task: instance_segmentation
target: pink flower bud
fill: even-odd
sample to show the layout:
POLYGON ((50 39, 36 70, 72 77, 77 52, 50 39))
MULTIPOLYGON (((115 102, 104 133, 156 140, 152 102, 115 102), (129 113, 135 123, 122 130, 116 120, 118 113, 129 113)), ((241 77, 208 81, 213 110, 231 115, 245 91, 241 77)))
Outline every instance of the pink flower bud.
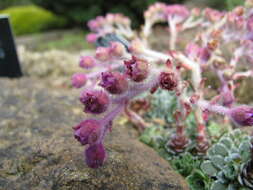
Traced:
POLYGON ((242 106, 235 107, 230 110, 229 114, 232 120, 237 124, 243 126, 252 126, 253 124, 253 107, 252 107, 245 105, 240 105, 242 106))
POLYGON ((108 23, 113 23, 114 21, 115 15, 110 13, 109 13, 106 15, 106 19, 108 23))
POLYGON ((228 14, 228 22, 232 23, 237 29, 243 29, 243 28, 245 25, 246 21, 242 16, 238 16, 236 13, 232 12, 231 12, 229 13, 228 14))
POLYGON ((90 144, 94 144, 99 139, 101 131, 101 125, 98 120, 93 119, 89 119, 84 121, 83 121, 78 125, 73 128, 75 130, 74 135, 77 140, 83 145, 90 144))
POLYGON ((100 82, 100 86, 104 87, 106 90, 112 94, 119 94, 123 93, 127 90, 128 86, 128 82, 125 76, 122 74, 118 72, 113 72, 109 71, 107 72, 103 72, 102 75, 102 81, 100 82))
POLYGON ((130 46, 129 49, 132 53, 136 54, 140 54, 143 53, 144 47, 142 43, 139 39, 134 40, 132 41, 130 46))
POLYGON ((124 63, 126 67, 126 73, 132 80, 136 82, 140 82, 146 79, 148 75, 149 71, 149 67, 148 62, 144 60, 138 59, 136 57, 132 57, 132 59, 128 61, 125 61, 124 63))
POLYGON ((132 25, 131 24, 131 20, 127 17, 124 17, 122 20, 122 24, 128 26, 132 25))
POLYGON ((87 42, 93 44, 91 43, 95 43, 98 37, 97 34, 91 33, 86 35, 86 40, 87 42))
POLYGON ((117 42, 111 42, 110 50, 110 54, 113 56, 120 57, 124 54, 125 50, 125 48, 121 43, 117 42))
POLYGON ((95 59, 91 56, 82 56, 80 59, 79 65, 81 68, 88 69, 93 68, 95 65, 95 59))
POLYGON ((76 88, 80 88, 84 86, 86 84, 87 80, 87 78, 85 74, 81 73, 75 73, 72 77, 72 86, 76 88))
POLYGON ((178 82, 176 77, 174 73, 170 72, 161 72, 159 78, 159 83, 161 88, 164 89, 171 91, 176 89, 178 82))
POLYGON ((85 150, 86 164, 91 168, 97 168, 102 166, 106 159, 106 152, 104 147, 102 143, 98 143, 100 144, 95 144, 90 146, 85 150))
POLYGON ((96 50, 96 58, 101 61, 107 61, 110 57, 110 49, 105 47, 98 47, 96 50))
POLYGON ((87 25, 88 25, 89 29, 92 31, 97 31, 99 27, 99 25, 97 21, 95 20, 90 20, 87 25))
POLYGON ((109 105, 109 98, 106 92, 105 92, 101 90, 87 90, 82 93, 80 99, 81 103, 82 103, 85 105, 84 112, 89 113, 96 114, 100 114, 106 111, 109 105))
POLYGON ((194 43, 189 43, 186 47, 185 52, 187 56, 194 60, 196 57, 197 59, 197 57, 199 53, 201 48, 196 44, 194 43))
POLYGON ((198 17, 196 16, 200 16, 201 12, 202 11, 198 8, 193 8, 191 12, 193 16, 198 17))
POLYGON ((151 11, 148 10, 144 12, 144 15, 145 19, 150 19, 152 15, 151 11))
POLYGON ((235 7, 232 11, 235 15, 239 17, 242 16, 243 16, 243 15, 245 11, 243 6, 239 6, 235 7))
POLYGON ((215 22, 221 20, 221 18, 226 14, 224 13, 210 8, 206 8, 204 11, 205 17, 207 17, 207 20, 208 18, 211 22, 215 22))
POLYGON ((166 15, 169 17, 176 17, 178 18, 178 22, 180 22, 189 16, 190 12, 189 11, 185 6, 181 5, 169 5, 168 7, 167 5, 166 11, 166 15))
POLYGON ((102 16, 98 16, 97 15, 96 20, 99 26, 106 22, 106 19, 102 16))

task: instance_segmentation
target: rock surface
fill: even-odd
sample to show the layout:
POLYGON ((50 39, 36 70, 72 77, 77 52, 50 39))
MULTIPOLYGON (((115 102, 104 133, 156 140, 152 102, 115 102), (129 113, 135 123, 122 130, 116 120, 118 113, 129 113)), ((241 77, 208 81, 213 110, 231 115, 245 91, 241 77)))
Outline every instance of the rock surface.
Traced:
POLYGON ((49 89, 42 80, 28 78, 24 78, 19 80, 0 79, 0 179, 0 189, 5 190, 114 190, 186 190, 188 188, 182 177, 177 174, 171 169, 166 161, 161 158, 151 149, 138 141, 136 131, 130 127, 120 125, 115 122, 112 133, 107 136, 106 143, 106 147, 108 154, 108 158, 104 166, 96 170, 88 168, 84 163, 82 153, 84 148, 77 143, 73 137, 71 126, 76 125, 83 117, 81 107, 78 103, 75 92, 69 90, 59 89, 49 89))

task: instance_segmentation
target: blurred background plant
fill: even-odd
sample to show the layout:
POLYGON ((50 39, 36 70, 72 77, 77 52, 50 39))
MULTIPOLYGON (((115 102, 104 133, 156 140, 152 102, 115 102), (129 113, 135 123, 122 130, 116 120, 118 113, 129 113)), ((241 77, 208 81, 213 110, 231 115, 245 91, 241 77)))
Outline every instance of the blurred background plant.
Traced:
POLYGON ((5 9, 1 11, 0 10, 0 14, 5 14, 10 16, 12 26, 16 35, 28 34, 32 33, 36 33, 50 29, 54 28, 61 28, 66 25, 66 21, 64 18, 56 16, 52 13, 46 10, 34 5, 29 5, 27 6, 16 6, 5 9))
POLYGON ((31 0, 1 0, 0 3, 0 10, 3 9, 13 6, 24 5, 31 5, 32 1, 31 3, 31 0))
MULTIPOLYGON (((157 0, 143 0, 133 1, 123 0, 119 2, 115 0, 110 0, 106 1, 102 0, 70 0, 54 0, 56 1, 48 0, 0 0, 0 14, 9 14, 11 18, 15 34, 18 35, 28 34, 41 32, 53 29, 64 28, 62 29, 77 27, 84 29, 87 21, 99 15, 103 15, 109 12, 114 13, 121 13, 129 17, 133 22, 133 27, 139 27, 142 22, 143 24, 143 11, 151 4, 157 2, 157 0)), ((203 6, 208 6, 219 9, 225 9, 229 10, 238 5, 243 4, 244 0, 227 0, 223 1, 219 0, 160 0, 160 2, 165 2, 171 4, 175 3, 200 4, 203 6)))
MULTIPOLYGON (((34 3, 39 5, 60 15, 65 15, 72 24, 77 25, 82 25, 89 20, 99 15, 103 15, 109 12, 112 13, 121 13, 127 16, 129 16, 134 23, 135 27, 143 21, 143 11, 150 5, 158 1, 156 0, 141 0, 135 1, 121 0, 123 1, 111 0, 107 1, 101 0, 96 0, 94 3, 94 0, 71 0, 73 1, 65 0, 59 0, 55 1, 47 0, 32 0, 34 3)), ((181 3, 185 0, 160 0, 161 2, 174 3, 181 3)))

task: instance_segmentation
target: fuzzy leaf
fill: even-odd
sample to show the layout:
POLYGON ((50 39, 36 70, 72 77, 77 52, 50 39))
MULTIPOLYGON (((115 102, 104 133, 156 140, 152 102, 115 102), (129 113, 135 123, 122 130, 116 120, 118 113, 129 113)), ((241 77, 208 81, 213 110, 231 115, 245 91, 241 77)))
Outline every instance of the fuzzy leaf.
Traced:
POLYGON ((251 153, 250 148, 251 150, 251 145, 249 141, 246 141, 242 142, 239 146, 239 151, 243 162, 245 162, 249 160, 251 155, 251 153))
POLYGON ((224 131, 224 128, 220 126, 221 125, 214 122, 211 122, 208 126, 207 128, 210 135, 210 136, 215 137, 220 137, 224 131))
POLYGON ((215 150, 213 150, 215 154, 223 156, 227 156, 228 154, 228 150, 226 146, 220 143, 218 143, 214 145, 213 148, 215 150))
POLYGON ((216 155, 214 151, 214 148, 212 147, 208 149, 207 153, 208 157, 215 156, 216 155))
POLYGON ((215 176, 218 171, 214 166, 211 161, 207 160, 208 161, 204 161, 201 165, 200 167, 202 171, 206 174, 210 176, 215 176))
POLYGON ((210 159, 213 165, 218 168, 221 169, 225 166, 226 163, 225 163, 224 159, 225 158, 219 155, 214 155, 216 156, 211 156, 210 159))
POLYGON ((223 170, 225 177, 231 180, 235 180, 238 174, 238 169, 239 169, 236 165, 232 164, 228 164, 230 165, 226 165, 223 170))
POLYGON ((163 119, 167 122, 173 122, 173 114, 176 108, 177 104, 176 97, 173 93, 159 89, 158 91, 154 93, 151 99, 151 109, 148 113, 147 111, 146 117, 153 119, 158 118, 163 119))
POLYGON ((227 186, 219 181, 217 181, 219 180, 215 181, 212 185, 210 190, 227 190, 227 186))
POLYGON ((238 190, 238 186, 234 184, 229 184, 228 189, 229 190, 238 190))
POLYGON ((233 142, 230 138, 226 137, 222 137, 219 142, 220 143, 224 144, 229 150, 232 146, 233 144, 233 142))
POLYGON ((222 170, 219 172, 218 172, 217 176, 216 176, 221 183, 225 184, 229 182, 227 178, 225 176, 222 170))
POLYGON ((241 158, 240 154, 236 153, 230 153, 229 156, 228 155, 225 159, 224 158, 225 162, 229 163, 227 162, 232 162, 233 161, 238 163, 241 159, 241 158))

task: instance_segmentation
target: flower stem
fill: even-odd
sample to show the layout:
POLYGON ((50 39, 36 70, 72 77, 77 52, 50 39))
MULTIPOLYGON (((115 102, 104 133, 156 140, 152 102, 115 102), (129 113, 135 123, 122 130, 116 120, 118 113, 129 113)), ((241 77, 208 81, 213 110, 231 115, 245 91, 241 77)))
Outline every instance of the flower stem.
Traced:
POLYGON ((211 111, 209 112, 214 112, 219 114, 226 115, 229 113, 229 108, 223 107, 225 106, 217 105, 213 105, 206 101, 202 100, 200 101, 198 101, 197 105, 198 103, 198 105, 201 109, 211 111))

